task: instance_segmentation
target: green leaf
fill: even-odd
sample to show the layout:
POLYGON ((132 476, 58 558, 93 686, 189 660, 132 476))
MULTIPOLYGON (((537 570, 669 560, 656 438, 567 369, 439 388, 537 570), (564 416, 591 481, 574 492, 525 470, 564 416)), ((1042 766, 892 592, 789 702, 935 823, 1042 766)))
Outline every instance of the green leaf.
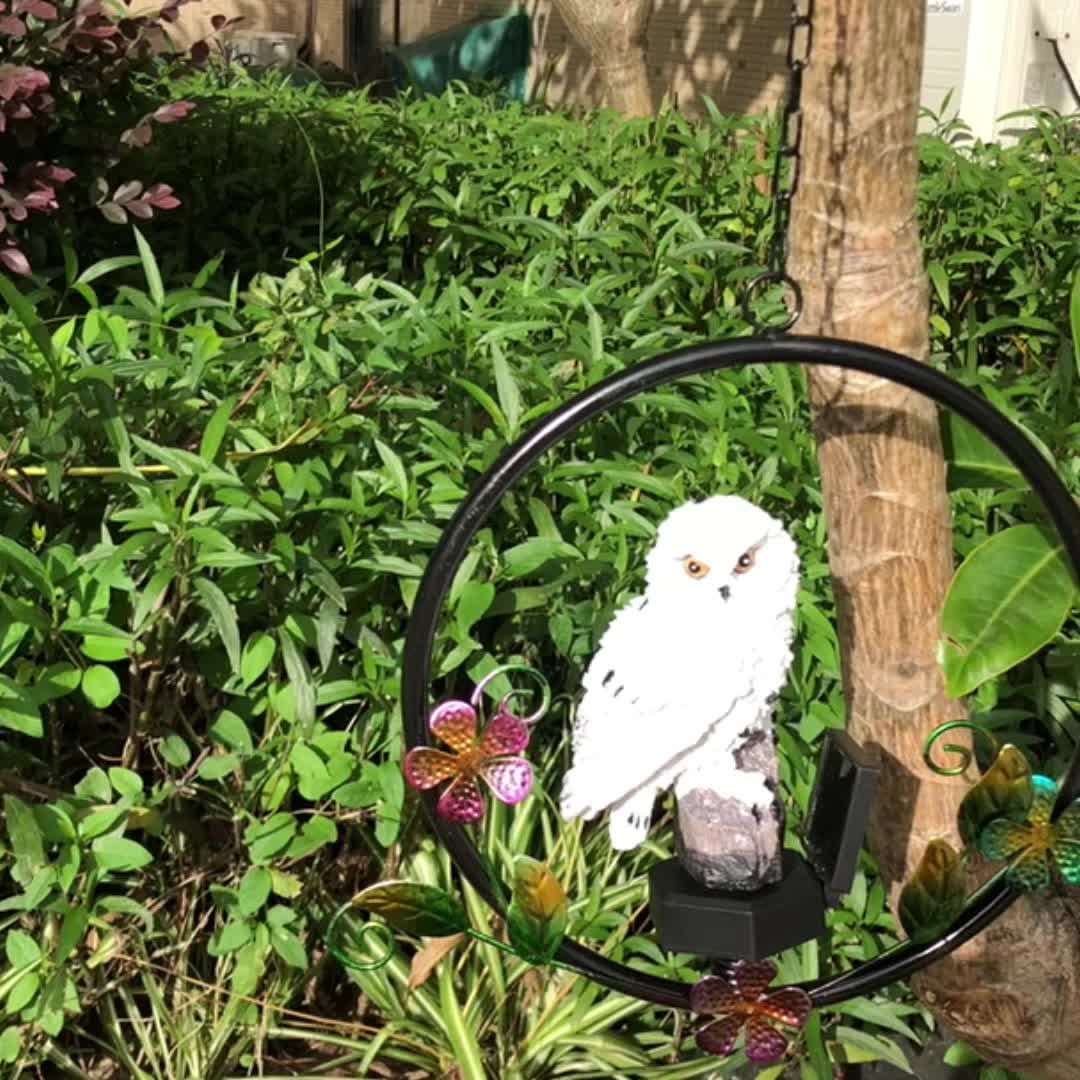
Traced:
POLYGON ((519 856, 514 859, 513 871, 512 900, 506 917, 510 942, 522 957, 535 964, 548 963, 558 950, 565 936, 568 914, 568 904, 565 891, 546 865, 526 856, 519 856))
POLYGON ((75 791, 80 797, 98 803, 109 803, 112 799, 112 788, 106 772, 97 766, 92 766, 76 786, 75 791))
POLYGON ((199 766, 198 775, 201 779, 211 782, 219 780, 234 773, 239 765, 239 761, 235 754, 228 753, 224 754, 214 754, 204 759, 199 766))
POLYGON ((295 696, 295 719, 302 731, 309 733, 315 718, 315 691, 310 668, 289 631, 281 626, 278 633, 282 649, 282 655, 290 686, 295 696))
POLYGON ((946 311, 950 309, 949 282, 947 273, 942 265, 937 262, 930 262, 927 267, 927 274, 936 291, 942 307, 946 311))
POLYGON ((301 941, 292 931, 282 926, 272 926, 270 933, 270 941, 274 950, 289 966, 302 970, 308 967, 307 954, 301 941))
POLYGON ((301 882, 295 875, 283 872, 275 869, 271 869, 272 881, 272 890, 274 895, 285 898, 294 898, 300 894, 303 887, 301 882))
POLYGON ((249 916, 253 915, 261 909, 270 895, 272 878, 269 870, 261 866, 253 866, 248 869, 241 880, 237 893, 237 908, 242 915, 249 916))
POLYGON ((28 971, 21 976, 8 993, 6 1003, 6 1009, 9 1014, 17 1013, 24 1008, 35 998, 41 985, 41 976, 35 971, 28 971))
POLYGON ((501 350, 496 350, 493 362, 497 393, 500 409, 506 420, 509 438, 515 438, 519 429, 522 408, 521 395, 510 366, 501 350))
POLYGON ((1008 490, 1027 488, 1027 481, 1007 456, 972 424, 950 411, 943 411, 941 423, 943 444, 947 462, 950 488, 988 488, 1008 490))
POLYGON ((233 919, 224 925, 211 940, 208 950, 212 956, 227 955, 239 949, 250 941, 252 936, 252 928, 248 923, 240 919, 233 919))
POLYGON ((156 572, 140 594, 132 615, 132 626, 136 634, 140 632, 151 612, 155 610, 164 594, 176 577, 175 569, 167 567, 156 572))
POLYGON ((578 559, 582 557, 580 551, 570 544, 557 540, 535 537, 505 551, 502 556, 506 577, 513 578, 525 576, 540 568, 545 563, 554 559, 578 559))
POLYGON ((829 1011, 849 1016, 881 1028, 886 1028, 914 1041, 919 1041, 916 1032, 897 1014, 895 1005, 883 1003, 860 997, 829 1007, 829 1011))
POLYGON ((32 553, 8 537, 0 535, 0 565, 4 565, 18 577, 34 587, 47 601, 51 601, 52 594, 44 564, 32 553))
POLYGON ((0 728, 7 728, 32 737, 39 738, 43 737, 43 728, 38 701, 33 689, 20 686, 7 676, 0 675, 0 728))
POLYGON ((367 777, 343 785, 336 790, 333 795, 333 801, 343 808, 350 809, 360 809, 374 806, 379 800, 381 796, 381 788, 377 780, 373 777, 367 777))
POLYGON ((151 247, 137 227, 133 227, 137 248, 151 298, 156 307, 160 309, 164 302, 164 289, 159 269, 151 247))
POLYGON ((117 662, 126 659, 128 655, 129 643, 112 637, 88 636, 83 639, 80 648, 82 653, 91 660, 106 663, 117 662))
POLYGON ((232 749, 248 755, 253 752, 254 747, 251 735, 246 723, 240 716, 228 709, 224 709, 209 727, 209 734, 213 739, 222 743, 232 749))
POLYGON ((285 849, 289 844, 297 830, 297 823, 292 814, 280 812, 273 815, 266 821, 249 826, 244 835, 252 861, 256 863, 266 862, 285 849))
POLYGON ((318 800, 335 785, 321 756, 304 743, 296 743, 290 752, 289 759, 298 778, 298 787, 303 797, 314 802, 318 800))
POLYGON ((1013 667, 1050 642, 1061 628, 1074 602, 1075 588, 1060 539, 1048 528, 1034 525, 1018 525, 997 534, 975 548, 957 571, 948 591, 943 612, 943 664, 948 692, 953 698, 969 694, 981 684, 1013 667))
POLYGON ((241 680, 245 689, 250 688, 267 670, 276 652, 276 642, 272 635, 264 632, 258 632, 250 637, 245 644, 240 665, 241 680))
POLYGON ((943 1058, 944 1064, 954 1067, 960 1067, 980 1064, 982 1060, 968 1044, 959 1041, 953 1043, 946 1051, 943 1058))
POLYGON ((57 362, 50 335, 44 324, 38 316, 32 304, 6 276, 0 276, 0 294, 7 302, 17 318, 22 324, 49 367, 55 372, 57 368, 57 362))
POLYGON ((445 937, 464 932, 469 926, 468 918, 463 908, 451 895, 437 887, 403 881, 390 881, 376 884, 364 890, 355 898, 353 906, 380 916, 394 929, 400 932, 423 937, 445 937))
POLYGON ((836 1028, 834 1035, 843 1046, 850 1046, 873 1055, 873 1060, 883 1060, 889 1062, 906 1073, 914 1074, 904 1053, 894 1041, 885 1037, 878 1037, 856 1029, 841 1025, 836 1028))
POLYGON ((128 632, 101 619, 89 618, 73 618, 65 621, 60 628, 64 632, 119 640, 126 644, 130 642, 131 637, 128 632))
POLYGON ((26 932, 16 929, 8 930, 5 941, 5 952, 9 963, 15 968, 26 967, 38 961, 41 957, 41 951, 36 941, 26 932))
MULTIPOLYGON (((829 1058, 822 1029, 822 1018, 819 1012, 813 1011, 809 1016, 804 1027, 804 1037, 813 1072, 825 1078, 829 1077, 833 1071, 830 1065, 829 1058)), ((760 1080, 760 1076, 755 1080, 760 1080)))
POLYGON ((92 705, 99 709, 106 709, 121 695, 121 686, 118 678, 111 668, 100 665, 92 665, 83 672, 81 687, 83 694, 92 705))
POLYGON ((123 269, 140 264, 139 256, 128 255, 126 256, 117 256, 103 259, 93 264, 81 273, 74 284, 89 284, 100 277, 107 275, 119 269, 123 269))
POLYGON ((45 839, 50 843, 63 843, 76 840, 77 836, 76 828, 72 819, 65 809, 55 804, 43 804, 34 807, 33 812, 37 823, 45 839))
POLYGON ((119 822, 127 817, 128 810, 124 805, 118 806, 109 806, 93 810, 80 821, 78 827, 79 837, 84 840, 89 840, 111 831, 119 822))
POLYGON ((206 578, 199 577, 194 579, 193 584, 200 597, 216 628, 228 655, 231 669, 235 673, 240 673, 241 653, 240 638, 236 613, 235 609, 218 585, 206 578))
POLYGON ((79 688, 82 675, 80 669, 68 662, 61 662, 40 670, 32 688, 33 699, 39 706, 64 696, 79 688))
POLYGON ((338 835, 337 827, 333 820, 322 816, 315 816, 307 821, 291 842, 286 853, 287 857, 291 859, 297 859, 304 858, 325 845, 336 842, 338 835))
POLYGON ((18 1060, 21 1052, 21 1037, 18 1027, 10 1026, 0 1032, 0 1063, 13 1064, 18 1060))
POLYGON ((234 402, 231 397, 221 402, 207 423, 200 444, 199 455, 208 463, 214 463, 217 459, 233 412, 234 402))
POLYGON ((43 837, 31 807, 16 796, 6 795, 4 799, 4 817, 7 831, 16 860, 12 875, 19 884, 26 887, 37 872, 45 866, 43 837))
POLYGON ((316 624, 317 644, 320 666, 324 672, 329 669, 334 657, 334 651, 337 641, 340 618, 338 614, 336 604, 329 598, 324 598, 319 610, 316 624))
POLYGON ((96 838, 91 845, 91 850, 100 869, 106 871, 117 871, 121 872, 135 870, 147 865, 153 861, 152 853, 140 844, 124 837, 110 835, 96 838))
POLYGON ((935 839, 929 843, 911 880, 905 884, 899 899, 899 917, 902 925, 911 940, 918 943, 935 939, 951 925, 963 908, 966 897, 964 862, 945 840, 935 839))
POLYGON ((142 796, 144 788, 142 778, 135 772, 126 768, 113 766, 108 769, 108 776, 111 786, 120 796, 136 800, 142 796))
MULTIPOLYGON (((75 907, 70 909, 65 913, 57 943, 56 952, 53 959, 56 964, 63 964, 66 960, 83 941, 89 921, 89 913, 85 907, 75 907)), ((152 918, 145 923, 147 929, 152 928, 152 918)), ((129 901, 134 905, 142 908, 133 901, 129 901)), ((149 914, 142 909, 145 916, 149 914)))
POLYGON ((1033 802, 1034 794, 1031 769, 1024 754, 1012 744, 1005 744, 992 765, 978 782, 965 794, 958 809, 958 830, 965 845, 974 845, 984 825, 995 817, 1004 816, 1020 822, 1026 818, 1033 802))
POLYGON ((28 623, 0 617, 0 668, 4 667, 15 654, 30 628, 28 623))
POLYGON ((405 467, 400 458, 389 446, 376 438, 374 444, 388 474, 391 478, 397 490, 397 494, 403 505, 407 505, 409 485, 408 477, 405 467))
POLYGON ((466 583, 461 590, 456 608, 456 622, 461 633, 467 635, 475 623, 486 613, 495 597, 495 587, 492 583, 471 581, 466 583))
POLYGON ((165 762, 175 768, 185 768, 190 762, 192 757, 191 751, 186 742, 180 735, 170 734, 163 739, 160 745, 160 751, 165 762))

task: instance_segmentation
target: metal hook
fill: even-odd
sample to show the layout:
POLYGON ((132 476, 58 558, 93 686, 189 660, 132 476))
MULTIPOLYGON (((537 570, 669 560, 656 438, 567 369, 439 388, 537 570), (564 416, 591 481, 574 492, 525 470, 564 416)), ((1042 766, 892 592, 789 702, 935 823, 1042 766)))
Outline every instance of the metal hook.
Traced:
POLYGON ((795 280, 783 270, 769 270, 754 278, 747 286, 743 294, 741 304, 744 317, 755 330, 762 333, 782 333, 791 328, 802 315, 803 305, 803 297, 801 288, 795 280), (785 320, 772 325, 766 324, 759 319, 752 306, 755 295, 762 287, 770 284, 781 284, 787 289, 791 297, 792 302, 785 320))

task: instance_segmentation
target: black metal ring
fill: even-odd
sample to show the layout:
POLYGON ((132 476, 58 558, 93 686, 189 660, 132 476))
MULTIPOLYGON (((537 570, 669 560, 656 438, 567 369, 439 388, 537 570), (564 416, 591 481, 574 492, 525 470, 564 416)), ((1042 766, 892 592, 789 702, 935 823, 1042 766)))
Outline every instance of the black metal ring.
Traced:
MULTIPOLYGON (((682 377, 751 364, 827 365, 875 374, 920 392, 957 413, 998 446, 1019 470, 1045 506, 1061 537, 1074 572, 1080 581, 1080 510, 1052 467, 1021 430, 979 396, 938 371, 899 354, 860 343, 800 336, 740 339, 677 350, 615 374, 562 405, 508 448, 474 485, 472 493, 452 517, 430 559, 417 593, 407 634, 402 673, 403 723, 408 746, 427 745, 431 656, 444 599, 476 533, 512 486, 550 449, 569 437, 587 422, 635 396, 682 377)), ((906 942, 840 976, 802 984, 816 1007, 871 993, 930 964, 966 942, 1007 909, 1020 895, 998 875, 971 898, 964 911, 939 939, 918 945, 906 942)), ((576 942, 566 941, 556 958, 610 989, 668 1007, 689 1010, 689 984, 645 974, 605 958, 576 942)), ((500 909, 483 861, 466 830, 441 819, 434 812, 435 799, 425 795, 425 805, 435 831, 462 874, 496 911, 500 909)), ((1080 796, 1080 755, 1077 751, 1060 785, 1058 808, 1080 796)))
MULTIPOLYGON (((777 334, 785 332, 793 326, 803 314, 803 297, 801 286, 783 270, 770 270, 759 275, 750 281, 745 288, 742 296, 741 305, 744 317, 754 330, 764 334, 777 334), (786 319, 775 324, 766 324, 761 321, 753 309, 752 303, 755 295, 761 287, 770 284, 782 284, 790 292, 792 303, 786 319)), ((777 193, 777 200, 790 201, 790 192, 777 193)))

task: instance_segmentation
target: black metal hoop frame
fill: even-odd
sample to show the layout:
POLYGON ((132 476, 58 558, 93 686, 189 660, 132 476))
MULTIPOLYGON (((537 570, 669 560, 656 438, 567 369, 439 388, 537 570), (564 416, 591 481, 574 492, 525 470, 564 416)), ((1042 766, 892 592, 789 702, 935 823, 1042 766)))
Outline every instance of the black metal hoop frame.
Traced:
MULTIPOLYGON (((479 480, 447 525, 419 585, 407 634, 402 673, 402 706, 406 742, 410 747, 429 744, 428 720, 431 655, 443 602, 473 537, 507 491, 548 450, 609 409, 651 389, 683 377, 753 364, 825 365, 878 375, 924 394, 969 421, 1004 452, 1039 496, 1062 538, 1075 575, 1080 581, 1080 510, 1050 464, 1016 425, 971 391, 940 372, 897 353, 854 342, 794 335, 781 338, 766 336, 699 345, 670 352, 609 377, 555 410, 506 450, 479 480)), ((918 945, 907 941, 841 975, 801 984, 816 1008, 873 992, 938 960, 977 934, 1011 905, 1020 894, 1005 883, 1002 871, 970 898, 963 912, 939 939, 918 945)), ((574 942, 566 941, 556 959, 610 989, 664 1006, 688 1010, 690 985, 638 972, 574 942)), ((465 829, 436 817, 433 797, 425 796, 426 808, 436 833, 460 872, 494 909, 500 910, 482 859, 465 829)), ((1080 748, 1061 781, 1055 816, 1080 795, 1080 748)))

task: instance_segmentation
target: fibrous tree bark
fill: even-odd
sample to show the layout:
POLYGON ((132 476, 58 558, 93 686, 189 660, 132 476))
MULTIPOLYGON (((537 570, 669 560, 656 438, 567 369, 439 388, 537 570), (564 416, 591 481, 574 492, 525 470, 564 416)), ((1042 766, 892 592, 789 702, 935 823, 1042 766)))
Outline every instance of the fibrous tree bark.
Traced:
POLYGON ((654 103, 648 77, 646 58, 647 32, 654 0, 555 0, 555 6, 575 38, 588 52, 604 82, 609 106, 630 117, 649 116, 654 113, 654 103))
MULTIPOLYGON (((894 901, 932 837, 955 838, 955 811, 973 779, 938 777, 922 763, 922 741, 935 725, 958 716, 958 704, 946 699, 936 657, 942 602, 953 569, 950 516, 935 407, 926 398, 878 378, 819 367, 809 379, 829 533, 829 554, 837 602, 849 728, 856 740, 879 751, 883 771, 869 837, 894 901)), ((812 50, 803 85, 802 168, 793 210, 789 271, 804 289, 805 307, 799 331, 870 342, 925 361, 928 355, 928 291, 916 221, 917 136, 926 0, 815 0, 812 50)), ((949 1028, 989 1059, 1050 1080, 1080 1077, 1080 936, 1066 900, 1023 899, 974 941, 914 979, 917 992, 949 1028)))

